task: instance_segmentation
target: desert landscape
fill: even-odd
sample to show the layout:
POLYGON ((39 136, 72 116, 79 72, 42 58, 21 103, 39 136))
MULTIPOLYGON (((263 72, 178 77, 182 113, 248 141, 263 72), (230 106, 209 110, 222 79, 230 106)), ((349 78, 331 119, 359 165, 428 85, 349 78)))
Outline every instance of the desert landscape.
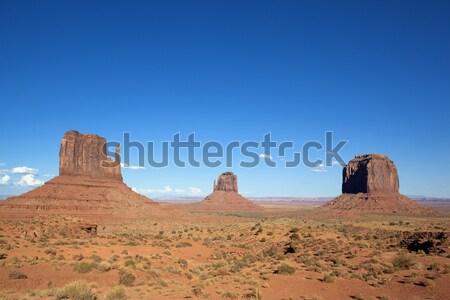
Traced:
POLYGON ((0 299, 180 299, 184 298, 219 299, 446 299, 450 275, 449 212, 421 205, 398 193, 399 180, 395 164, 384 155, 359 155, 344 168, 341 196, 319 205, 274 201, 270 204, 255 204, 239 194, 237 176, 231 172, 224 172, 213 185, 213 193, 200 202, 159 204, 134 192, 123 183, 120 166, 101 168, 102 160, 112 161, 101 152, 105 139, 96 135, 67 131, 62 139, 59 159, 60 175, 34 190, 17 197, 10 197, 0 203, 1 226, 0 231, 0 299))
POLYGON ((214 0, 116 1, 0 0, 0 300, 170 300, 189 299, 226 300, 450 300, 450 1, 264 0, 214 0))

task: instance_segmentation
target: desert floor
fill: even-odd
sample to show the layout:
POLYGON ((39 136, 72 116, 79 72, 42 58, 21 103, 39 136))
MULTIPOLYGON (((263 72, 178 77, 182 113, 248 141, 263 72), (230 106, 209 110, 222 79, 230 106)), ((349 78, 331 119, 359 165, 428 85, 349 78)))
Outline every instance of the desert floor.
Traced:
POLYGON ((442 252, 409 252, 402 247, 402 232, 448 232, 450 227, 448 211, 437 217, 427 218, 377 215, 351 218, 325 218, 314 215, 311 205, 273 205, 266 205, 267 212, 258 213, 213 213, 187 212, 186 218, 174 219, 169 216, 155 220, 131 221, 99 224, 97 236, 71 230, 73 224, 80 221, 75 218, 59 216, 41 218, 25 221, 0 220, 0 299, 178 299, 187 298, 210 299, 450 299, 450 250, 448 244, 436 245, 442 252))

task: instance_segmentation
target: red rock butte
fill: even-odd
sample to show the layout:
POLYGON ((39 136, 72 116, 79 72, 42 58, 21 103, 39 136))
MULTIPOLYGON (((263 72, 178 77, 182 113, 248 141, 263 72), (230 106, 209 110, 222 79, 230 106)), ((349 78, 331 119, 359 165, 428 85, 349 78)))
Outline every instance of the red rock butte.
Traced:
POLYGON ((112 161, 105 153, 106 139, 94 134, 84 134, 71 130, 64 134, 61 144, 59 158, 59 176, 48 181, 43 185, 19 196, 8 198, 0 203, 0 218, 30 218, 38 215, 59 214, 79 216, 92 220, 105 219, 131 219, 149 216, 155 216, 164 213, 169 208, 163 208, 152 200, 131 190, 122 180, 120 161, 120 147, 116 146, 115 161, 112 161))
POLYGON ((203 201, 194 204, 196 210, 218 211, 235 212, 258 211, 263 211, 264 208, 255 204, 238 193, 238 187, 237 176, 231 172, 224 172, 219 177, 217 181, 214 181, 213 189, 213 193, 207 196, 203 201))
POLYGON ((324 204, 324 208, 329 208, 338 214, 343 213, 395 213, 411 215, 423 215, 434 214, 433 210, 422 206, 405 196, 399 193, 399 179, 396 166, 387 156, 379 154, 366 154, 362 155, 358 155, 343 168, 342 194, 338 197, 324 204))

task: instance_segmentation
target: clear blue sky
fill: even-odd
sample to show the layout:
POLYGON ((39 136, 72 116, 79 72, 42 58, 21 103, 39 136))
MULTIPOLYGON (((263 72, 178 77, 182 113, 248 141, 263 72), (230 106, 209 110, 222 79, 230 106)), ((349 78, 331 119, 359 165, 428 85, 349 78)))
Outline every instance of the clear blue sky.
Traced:
MULTIPOLYGON (((231 141, 261 140, 268 131, 277 141, 292 140, 297 147, 310 140, 324 141, 325 131, 333 131, 336 140, 344 139, 349 141, 341 153, 346 161, 360 153, 386 153, 397 165, 400 177, 401 192, 405 194, 450 197, 450 17, 450 2, 443 1, 123 1, 0 1, 0 96, 2 128, 0 132, 0 194, 19 194, 58 174, 58 156, 61 137, 65 131, 73 129, 86 133, 96 133, 110 140, 121 140, 123 132, 130 132, 133 140, 158 142, 171 139, 178 131, 184 138, 193 131, 201 141, 215 140, 225 144, 231 141)), ((252 169, 232 168, 239 177, 240 192, 249 196, 332 196, 341 193, 341 167, 335 166, 314 171, 303 166, 292 169, 261 167, 252 169)), ((126 184, 154 197, 210 193, 214 179, 227 168, 179 168, 172 165, 161 170, 148 167, 144 170, 122 170, 126 184)), ((317 156, 322 159, 325 151, 317 151, 317 156)))

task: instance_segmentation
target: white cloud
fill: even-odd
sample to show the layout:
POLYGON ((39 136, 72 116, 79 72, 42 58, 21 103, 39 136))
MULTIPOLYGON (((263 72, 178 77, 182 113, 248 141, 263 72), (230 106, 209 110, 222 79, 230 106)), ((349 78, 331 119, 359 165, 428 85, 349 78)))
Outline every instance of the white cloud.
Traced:
POLYGON ((9 175, 4 175, 4 176, 0 178, 0 185, 5 185, 9 183, 10 179, 11 179, 9 175))
POLYGON ((122 163, 121 162, 121 167, 125 169, 138 170, 145 169, 145 167, 139 166, 130 166, 126 164, 122 163))
MULTIPOLYGON (((330 171, 326 168, 326 167, 324 163, 319 163, 321 164, 318 164, 310 171, 322 173, 330 171)), ((339 162, 335 161, 334 160, 331 164, 331 166, 340 166, 339 162)))
POLYGON ((38 170, 38 169, 31 168, 24 166, 20 167, 16 167, 12 169, 11 168, 11 173, 16 174, 37 174, 38 170))
POLYGON ((260 154, 259 157, 263 159, 267 159, 265 158, 272 160, 272 156, 271 156, 267 154, 260 154))
POLYGON ((20 181, 16 183, 16 185, 24 187, 35 186, 39 186, 43 184, 43 182, 38 179, 36 179, 34 174, 29 174, 22 176, 22 177, 20 181))
POLYGON ((201 194, 202 192, 200 188, 194 187, 190 187, 190 190, 191 194, 196 194, 194 195, 198 194, 201 194))
POLYGON ((187 190, 183 188, 173 188, 169 185, 168 185, 161 189, 149 188, 140 188, 132 187, 132 191, 143 194, 155 196, 160 195, 184 195, 182 194, 189 195, 197 195, 195 196, 202 194, 202 190, 199 188, 195 187, 191 187, 187 190))
POLYGON ((169 185, 165 187, 163 187, 165 188, 161 191, 167 193, 169 192, 172 192, 173 190, 169 185))
POLYGON ((184 192, 184 190, 180 189, 172 189, 169 184, 162 189, 154 189, 150 188, 146 189, 141 189, 135 188, 135 191, 138 192, 145 194, 162 194, 173 193, 177 193, 184 192))

